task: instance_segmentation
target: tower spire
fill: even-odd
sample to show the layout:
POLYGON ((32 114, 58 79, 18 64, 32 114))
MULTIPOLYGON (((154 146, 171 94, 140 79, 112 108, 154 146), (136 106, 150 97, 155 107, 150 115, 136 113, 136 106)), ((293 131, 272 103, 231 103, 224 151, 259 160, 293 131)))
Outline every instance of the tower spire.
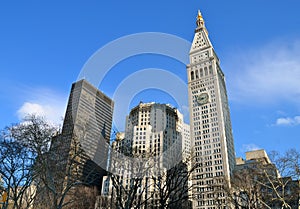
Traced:
POLYGON ((200 11, 199 9, 198 11, 197 19, 196 23, 198 28, 200 28, 205 27, 204 22, 204 20, 200 11))
POLYGON ((202 15, 199 9, 198 11, 198 15, 197 19, 203 18, 202 17, 202 15))

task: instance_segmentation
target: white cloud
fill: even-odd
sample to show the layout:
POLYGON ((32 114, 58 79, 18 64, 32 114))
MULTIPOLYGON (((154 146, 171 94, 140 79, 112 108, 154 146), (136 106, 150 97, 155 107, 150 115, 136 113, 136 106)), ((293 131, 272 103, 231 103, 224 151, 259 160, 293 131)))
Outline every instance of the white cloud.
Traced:
POLYGON ((291 117, 279 118, 276 120, 276 124, 274 125, 281 126, 293 126, 300 125, 300 116, 296 116, 292 118, 291 117))
POLYGON ((242 153, 250 151, 259 150, 261 149, 258 145, 254 144, 243 144, 241 150, 241 152, 244 152, 242 153))
POLYGON ((229 80, 228 84, 230 92, 230 98, 235 101, 243 102, 253 104, 257 103, 259 104, 266 103, 271 104, 275 102, 300 102, 300 87, 299 83, 300 79, 300 41, 289 42, 285 42, 274 42, 266 46, 248 51, 240 51, 231 61, 230 68, 239 69, 235 71, 229 71, 229 80))
POLYGON ((27 96, 26 101, 24 101, 22 105, 17 111, 17 115, 20 120, 24 118, 24 117, 28 115, 33 114, 45 117, 45 119, 49 122, 57 125, 62 123, 62 117, 64 117, 64 115, 66 107, 66 103, 67 97, 64 97, 48 89, 27 89, 25 90, 26 98, 27 96))
POLYGON ((18 116, 19 118, 23 118, 27 115, 30 114, 34 114, 42 116, 46 116, 46 114, 50 111, 50 107, 43 107, 42 105, 34 103, 26 102, 25 102, 18 111, 18 116))

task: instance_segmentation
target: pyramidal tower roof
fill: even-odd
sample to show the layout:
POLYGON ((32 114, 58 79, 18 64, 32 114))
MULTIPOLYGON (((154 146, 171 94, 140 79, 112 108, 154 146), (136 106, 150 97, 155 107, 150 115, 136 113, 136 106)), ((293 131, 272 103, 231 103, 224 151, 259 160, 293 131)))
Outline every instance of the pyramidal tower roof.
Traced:
POLYGON ((200 51, 211 47, 211 48, 213 47, 210 41, 208 36, 208 32, 205 26, 205 22, 201 12, 198 9, 198 12, 196 22, 197 26, 195 30, 195 33, 192 45, 190 50, 190 54, 195 53, 199 53, 200 51))

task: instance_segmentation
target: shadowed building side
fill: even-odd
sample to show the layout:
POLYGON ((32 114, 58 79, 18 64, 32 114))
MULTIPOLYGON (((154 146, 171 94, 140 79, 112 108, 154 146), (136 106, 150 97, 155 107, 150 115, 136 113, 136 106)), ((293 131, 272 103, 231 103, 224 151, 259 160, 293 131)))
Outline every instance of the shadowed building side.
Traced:
POLYGON ((105 170, 107 166, 108 151, 112 122, 114 103, 111 99, 85 80, 81 80, 72 84, 71 90, 60 139, 55 141, 59 146, 58 150, 61 150, 60 156, 65 164, 71 161, 78 165, 74 168, 79 175, 78 178, 85 184, 91 186, 97 186, 100 192, 103 175, 107 174, 105 170))

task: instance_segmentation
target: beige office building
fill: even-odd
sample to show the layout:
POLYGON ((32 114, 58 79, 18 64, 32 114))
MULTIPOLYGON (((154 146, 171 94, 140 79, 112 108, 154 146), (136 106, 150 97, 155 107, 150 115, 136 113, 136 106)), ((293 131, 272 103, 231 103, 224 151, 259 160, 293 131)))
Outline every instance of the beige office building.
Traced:
MULTIPOLYGON (((190 129, 189 125, 184 123, 182 114, 175 108, 168 104, 150 103, 141 103, 132 109, 126 118, 125 133, 119 133, 116 140, 113 144, 113 150, 132 157, 128 158, 119 158, 123 160, 111 159, 111 171, 115 174, 121 176, 124 190, 130 190, 132 182, 137 177, 143 179, 137 191, 138 196, 142 196, 143 200, 147 200, 147 203, 143 204, 142 208, 157 208, 159 204, 158 193, 155 181, 156 178, 163 174, 163 179, 167 171, 180 163, 190 155, 190 140, 189 133, 190 129)), ((110 178, 105 178, 103 184, 102 195, 114 199, 115 190, 112 186, 112 182, 110 178)))

